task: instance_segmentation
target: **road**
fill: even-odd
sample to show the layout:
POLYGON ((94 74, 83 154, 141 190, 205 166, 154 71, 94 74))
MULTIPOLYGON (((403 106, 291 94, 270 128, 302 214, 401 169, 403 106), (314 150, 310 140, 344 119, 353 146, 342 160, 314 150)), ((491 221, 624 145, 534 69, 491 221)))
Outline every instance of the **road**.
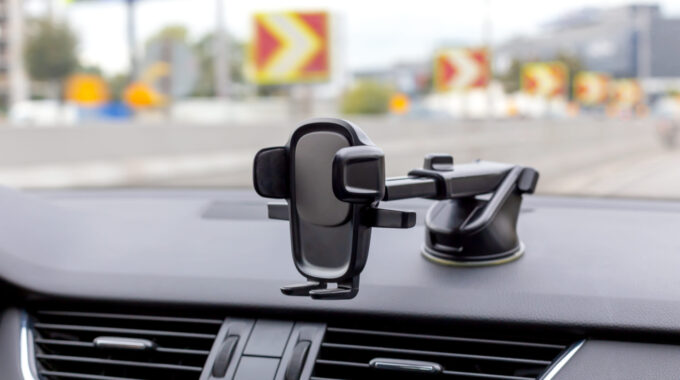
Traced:
MULTIPOLYGON (((478 158, 530 165, 542 172, 538 193, 667 198, 680 198, 680 151, 666 149, 661 145, 652 121, 577 119, 565 120, 461 121, 441 120, 431 121, 379 118, 356 121, 386 154, 386 168, 389 176, 400 175, 421 164, 423 155, 429 152, 448 152, 454 155, 456 162, 464 162, 478 158)), ((82 125, 71 127, 37 128, 19 128, 0 127, 0 184, 19 188, 105 187, 216 187, 226 186, 249 187, 251 182, 250 173, 253 154, 261 147, 284 144, 296 123, 279 122, 270 124, 210 125, 144 125, 140 124, 82 125)))

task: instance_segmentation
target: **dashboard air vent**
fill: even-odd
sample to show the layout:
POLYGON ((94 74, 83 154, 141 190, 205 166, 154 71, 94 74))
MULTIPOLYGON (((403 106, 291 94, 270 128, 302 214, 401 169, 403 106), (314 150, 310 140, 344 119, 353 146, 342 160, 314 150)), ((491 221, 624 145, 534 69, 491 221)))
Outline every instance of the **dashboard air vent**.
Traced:
POLYGON ((32 319, 37 369, 42 380, 80 379, 106 380, 113 379, 166 379, 173 380, 198 379, 223 320, 197 318, 63 311, 37 311, 32 319))
POLYGON ((405 379, 489 379, 526 380, 538 378, 567 347, 567 345, 509 340, 417 334, 334 327, 329 326, 316 361, 312 380, 405 379))

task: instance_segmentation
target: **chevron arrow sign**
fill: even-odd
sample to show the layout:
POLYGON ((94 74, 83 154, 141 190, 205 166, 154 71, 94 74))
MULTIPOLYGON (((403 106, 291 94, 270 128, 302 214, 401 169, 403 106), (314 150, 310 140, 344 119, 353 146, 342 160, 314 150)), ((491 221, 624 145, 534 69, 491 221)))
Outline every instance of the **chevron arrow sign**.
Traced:
POLYGON ((522 91, 526 94, 550 98, 566 96, 569 82, 569 71, 567 66, 560 62, 531 62, 523 65, 521 71, 520 79, 522 91))
POLYGON ((250 64, 254 81, 259 84, 288 84, 327 81, 330 76, 329 15, 325 12, 271 12, 269 13, 257 13, 254 17, 254 39, 251 47, 250 64))
POLYGON ((590 71, 581 71, 576 74, 573 85, 574 97, 580 103, 586 105, 597 105, 606 103, 609 98, 609 94, 611 85, 611 81, 609 75, 602 73, 590 71))
POLYGON ((490 74, 488 51, 484 48, 456 48, 452 49, 444 49, 437 52, 435 56, 433 82, 435 89, 440 92, 444 92, 452 90, 465 90, 473 88, 482 88, 487 86, 490 74))

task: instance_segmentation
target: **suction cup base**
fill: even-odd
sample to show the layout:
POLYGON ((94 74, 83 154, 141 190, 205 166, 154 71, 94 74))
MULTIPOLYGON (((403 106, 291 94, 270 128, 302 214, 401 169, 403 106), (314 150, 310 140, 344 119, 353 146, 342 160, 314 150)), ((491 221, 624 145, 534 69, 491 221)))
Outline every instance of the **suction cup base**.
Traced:
POLYGON ((422 246, 421 253, 427 260, 439 265, 463 267, 478 267, 500 265, 512 262, 518 259, 525 253, 525 245, 521 242, 516 249, 497 255, 485 256, 489 258, 482 259, 468 258, 457 256, 453 256, 449 254, 443 254, 433 250, 426 246, 422 246))

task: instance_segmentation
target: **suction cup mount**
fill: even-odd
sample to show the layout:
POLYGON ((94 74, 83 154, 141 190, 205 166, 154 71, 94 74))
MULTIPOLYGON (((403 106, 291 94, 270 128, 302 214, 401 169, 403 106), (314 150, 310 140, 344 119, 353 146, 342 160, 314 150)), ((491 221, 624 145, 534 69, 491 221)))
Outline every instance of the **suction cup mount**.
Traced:
POLYGON ((534 192, 539 176, 537 171, 531 168, 494 162, 482 161, 454 166, 450 155, 433 154, 426 156, 423 168, 410 171, 407 177, 387 180, 385 201, 408 198, 421 197, 439 200, 428 210, 425 220, 426 234, 422 254, 431 261, 444 265, 475 266, 501 264, 518 258, 524 253, 524 247, 518 237, 516 227, 523 194, 534 192))
POLYGON ((522 194, 533 192, 539 175, 534 169, 513 165, 480 161, 470 164, 454 165, 452 156, 436 154, 426 156, 423 168, 411 170, 406 177, 385 179, 384 153, 371 142, 362 130, 347 121, 336 119, 311 119, 297 128, 285 146, 262 149, 254 159, 253 176, 255 191, 263 197, 285 199, 287 203, 272 203, 268 204, 269 218, 290 221, 291 243, 295 267, 309 282, 282 288, 284 294, 294 296, 308 296, 315 299, 346 299, 355 297, 359 288, 359 276, 366 263, 372 227, 409 228, 416 224, 415 212, 391 210, 377 207, 380 201, 421 197, 439 200, 426 214, 426 240, 422 250, 424 256, 439 263, 476 265, 507 260, 522 252, 522 245, 517 237, 516 226, 522 194))

